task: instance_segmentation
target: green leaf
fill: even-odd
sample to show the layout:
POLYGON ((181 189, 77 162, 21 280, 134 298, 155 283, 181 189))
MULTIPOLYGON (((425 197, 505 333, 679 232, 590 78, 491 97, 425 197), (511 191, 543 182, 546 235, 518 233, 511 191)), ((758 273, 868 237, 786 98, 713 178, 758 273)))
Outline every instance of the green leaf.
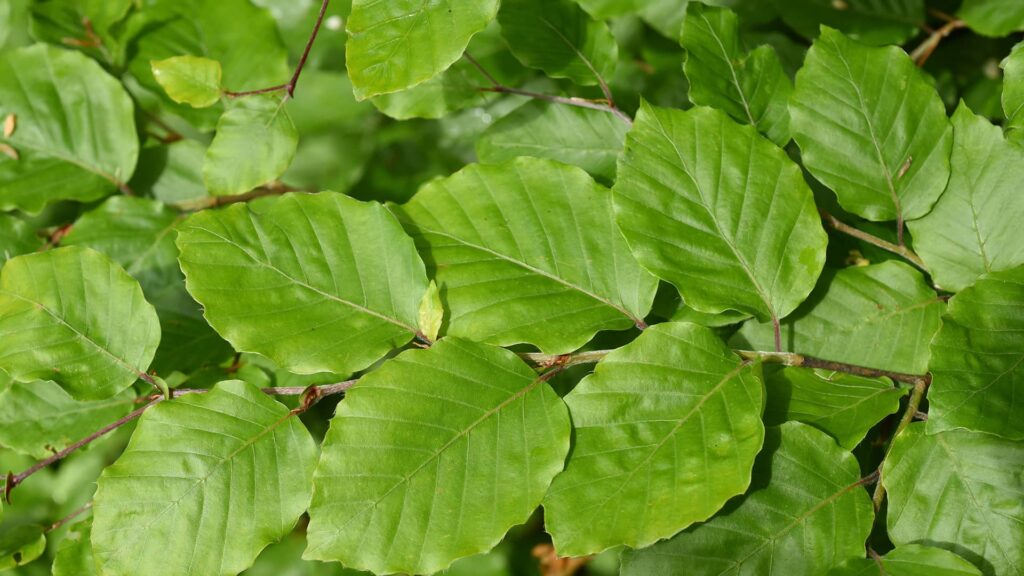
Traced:
MULTIPOLYGON (((782 342, 785 350, 828 360, 903 373, 924 374, 928 369, 928 343, 939 328, 944 305, 937 295, 925 282, 920 272, 901 262, 890 261, 875 265, 847 268, 837 271, 826 271, 820 284, 805 304, 782 324, 782 342)), ((735 346, 755 350, 772 350, 773 328, 770 323, 747 322, 732 341, 735 346)))
POLYGON ((574 448, 564 472, 557 477, 544 501, 546 527, 560 556, 582 556, 623 544, 633 547, 646 546, 710 517, 729 499, 744 492, 750 484, 750 471, 765 436, 760 416, 764 399, 759 365, 743 362, 709 330, 692 324, 670 323, 651 327, 633 342, 611 353, 598 364, 594 374, 584 379, 566 397, 574 427, 574 448))
POLYGON ((140 165, 131 184, 137 192, 147 192, 160 202, 185 204, 190 200, 195 200, 209 197, 202 179, 202 166, 207 146, 197 141, 186 139, 163 146, 144 148, 140 154, 140 165))
POLYGON ((563 465, 569 446, 570 424, 565 406, 546 382, 510 351, 454 338, 443 338, 427 350, 408 350, 362 378, 339 405, 326 438, 314 481, 315 492, 309 515, 307 559, 339 561, 347 566, 380 574, 397 572, 429 574, 447 567, 453 560, 491 549, 511 526, 526 521, 563 465))
POLYGON ((423 296, 419 305, 418 325, 421 332, 431 341, 436 340, 440 331, 443 322, 444 310, 439 291, 434 280, 430 280, 427 289, 423 296))
POLYGON ((1024 30, 1024 5, 1017 2, 1007 2, 1003 0, 963 0, 957 15, 962 20, 974 31, 984 35, 997 37, 1006 36, 1013 32, 1024 30))
POLYGON ((853 450, 864 438, 870 429, 888 415, 895 413, 899 408, 901 398, 907 394, 907 389, 894 387, 891 381, 885 378, 868 378, 837 372, 790 367, 779 370, 766 371, 765 380, 767 395, 767 402, 764 419, 767 425, 775 425, 790 421, 797 421, 812 425, 834 437, 843 448, 853 450))
POLYGON ((826 27, 808 52, 804 66, 798 73, 790 107, 793 136, 800 148, 805 167, 820 181, 834 191, 843 209, 873 221, 910 220, 926 215, 945 188, 950 173, 949 158, 952 140, 952 132, 941 99, 904 51, 900 47, 871 48, 849 39, 840 32, 826 27))
POLYGON ((439 0, 428 2, 417 0, 397 0, 386 2, 374 0, 353 0, 351 13, 347 21, 346 66, 353 84, 353 91, 359 100, 412 87, 442 72, 460 58, 473 35, 482 30, 494 19, 498 8, 498 0, 439 0))
POLYGON ((962 431, 952 431, 926 436, 924 423, 911 424, 894 442, 884 464, 881 476, 889 498, 887 520, 890 539, 898 546, 913 543, 925 543, 955 552, 982 570, 983 574, 1006 576, 1024 574, 1024 515, 1019 496, 1024 490, 1024 444, 984 434, 962 431))
POLYGON ((634 261, 613 225, 610 193, 579 169, 547 160, 521 158, 499 165, 471 165, 445 179, 438 179, 424 185, 410 202, 395 210, 417 242, 439 287, 449 316, 446 334, 499 345, 530 343, 549 353, 566 353, 581 347, 600 330, 622 330, 641 322, 653 299, 657 282, 634 261))
POLYGON ((93 576, 97 574, 90 540, 91 536, 92 519, 75 524, 60 543, 55 554, 52 570, 52 576, 93 576))
POLYGON ((613 36, 605 23, 593 19, 576 4, 568 0, 503 0, 498 16, 502 31, 512 53, 526 66, 544 71, 547 76, 554 78, 567 78, 580 85, 600 84, 613 75, 618 56, 618 47, 613 36))
POLYGON ((919 27, 925 23, 925 0, 817 0, 773 0, 774 4, 785 23, 807 38, 818 38, 820 25, 838 28, 854 39, 871 45, 901 44, 919 34, 919 27))
POLYGON ((160 374, 168 374, 175 370, 189 372, 207 364, 214 364, 229 357, 233 350, 208 325, 199 306, 185 291, 184 278, 178 264, 178 249, 174 243, 175 231, 184 217, 161 203, 146 199, 119 196, 111 198, 98 207, 80 217, 62 241, 64 246, 81 245, 103 252, 138 280, 148 301, 152 303, 160 320, 162 337, 151 367, 160 374))
POLYGON ((1024 422, 1019 416, 1024 404, 1021 394, 1024 376, 1024 265, 1011 270, 985 275, 973 285, 952 298, 941 328, 931 344, 932 361, 929 367, 933 380, 929 395, 930 406, 928 428, 929 433, 959 428, 991 433, 1015 440, 1024 440, 1024 422))
POLYGON ((476 143, 477 156, 483 163, 501 163, 518 156, 529 156, 555 160, 580 167, 602 182, 611 183, 615 178, 617 156, 622 151, 628 126, 613 114, 601 111, 532 100, 491 125, 476 143))
POLYGON ((0 268, 9 259, 19 255, 37 251, 43 244, 42 239, 37 236, 34 229, 24 220, 10 215, 0 214, 0 268))
POLYGON ((289 533, 309 502, 317 449, 307 430, 288 409, 252 385, 237 380, 221 382, 208 393, 188 395, 162 403, 146 411, 123 454, 100 477, 95 497, 92 543, 98 571, 103 574, 177 575, 182 574, 236 574, 251 565, 263 547, 289 533))
POLYGON ((31 524, 20 524, 22 525, 9 526, 0 532, 0 571, 10 570, 29 563, 40 557, 46 549, 46 539, 43 527, 31 524))
POLYGON ((155 310, 145 299, 138 283, 105 255, 87 248, 67 247, 10 259, 0 272, 0 367, 18 381, 27 382, 40 379, 53 380, 76 399, 93 400, 109 398, 131 385, 148 367, 160 340, 160 328, 155 310))
POLYGON ((755 463, 751 490, 744 497, 731 502, 711 520, 644 550, 628 551, 623 554, 621 576, 667 576, 701 574, 815 576, 848 559, 864 555, 864 543, 871 529, 873 512, 870 498, 859 482, 860 472, 856 459, 823 433, 809 426, 795 422, 766 429, 765 446, 755 463))
POLYGON ((106 400, 82 402, 76 401, 56 383, 49 381, 37 381, 26 383, 16 382, 0 394, 0 444, 41 460, 90 434, 105 425, 118 419, 133 408, 135 394, 131 391, 125 391, 106 400))
POLYGON ((134 172, 139 148, 131 100, 118 81, 103 70, 99 64, 80 53, 40 44, 0 54, 0 119, 14 114, 18 126, 9 137, 0 136, 0 143, 6 143, 17 151, 21 159, 15 160, 0 154, 0 210, 18 209, 35 213, 49 203, 59 200, 92 201, 124 187, 134 172))
POLYGON ((907 224, 914 237, 914 250, 924 261, 938 286, 950 291, 960 291, 974 283, 978 277, 988 272, 1008 269, 1024 263, 1024 238, 1019 225, 1024 218, 1024 203, 1019 201, 1019 187, 1024 178, 1024 148, 1005 141, 1000 129, 974 113, 962 102, 953 117, 954 135, 951 162, 952 173, 945 192, 927 216, 907 224))
POLYGON ((120 66, 123 62, 126 41, 115 26, 125 19, 133 5, 133 0, 48 0, 43 2, 33 2, 31 8, 30 32, 35 41, 74 47, 81 50, 93 58, 114 66, 120 66))
POLYGON ((222 210, 198 212, 180 225, 177 243, 181 251, 180 260, 189 293, 204 307, 207 320, 237 350, 262 354, 289 371, 304 374, 327 371, 345 375, 366 368, 391 350, 409 342, 418 329, 418 305, 428 285, 423 266, 411 240, 381 204, 360 202, 336 193, 326 192, 318 194, 286 194, 263 211, 238 203, 222 210))
POLYGON ((1003 70, 1003 87, 1001 97, 1002 107, 1007 120, 1005 125, 1008 139, 1020 142, 1024 137, 1024 43, 1020 43, 1014 47, 1009 56, 1001 62, 1001 66, 1003 70))
POLYGON ((626 150, 620 158, 614 192, 616 221, 636 257, 647 269, 676 286, 686 303, 698 311, 716 313, 731 309, 752 314, 763 320, 784 318, 809 294, 824 264, 827 237, 821 225, 811 193, 797 165, 750 126, 739 126, 719 110, 700 107, 685 111, 657 108, 643 104, 627 137, 626 150))
POLYGON ((271 96, 252 96, 237 101, 221 118, 217 125, 217 132, 206 153, 203 168, 203 179, 209 192, 213 195, 230 195, 243 193, 274 180, 286 171, 297 149, 298 134, 284 106, 284 101, 271 96))
POLYGON ((684 70, 690 85, 689 98, 694 104, 718 107, 739 122, 754 125, 762 134, 783 147, 790 139, 788 102, 792 84, 772 47, 763 45, 748 53, 741 48, 738 17, 730 10, 706 7, 698 2, 690 2, 680 41, 686 52, 684 70))
POLYGON ((982 572, 961 557, 946 550, 914 544, 909 544, 892 550, 880 559, 860 558, 849 561, 829 572, 827 576, 876 576, 880 574, 888 576, 981 576, 982 572))
POLYGON ((222 70, 219 62, 206 58, 191 56, 178 56, 151 62, 152 71, 156 80, 163 88, 171 99, 179 103, 186 103, 196 108, 208 107, 219 101, 221 93, 221 84, 222 70))

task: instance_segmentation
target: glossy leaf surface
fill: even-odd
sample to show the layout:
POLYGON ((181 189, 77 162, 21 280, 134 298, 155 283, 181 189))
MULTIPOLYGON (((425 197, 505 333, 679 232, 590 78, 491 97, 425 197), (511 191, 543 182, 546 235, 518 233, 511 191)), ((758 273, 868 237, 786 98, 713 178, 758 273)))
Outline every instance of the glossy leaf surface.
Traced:
POLYGON ((154 78, 175 102, 185 103, 197 108, 210 106, 220 99, 222 70, 219 62, 206 58, 191 56, 177 56, 151 63, 154 78))

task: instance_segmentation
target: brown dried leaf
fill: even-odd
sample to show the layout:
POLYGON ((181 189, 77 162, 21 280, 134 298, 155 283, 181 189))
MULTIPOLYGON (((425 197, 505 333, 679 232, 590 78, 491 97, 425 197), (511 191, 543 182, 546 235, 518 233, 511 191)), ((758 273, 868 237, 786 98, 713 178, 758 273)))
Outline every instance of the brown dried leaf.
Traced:
POLYGON ((6 116, 4 120, 3 127, 3 134, 4 138, 10 138, 14 132, 16 127, 16 118, 15 114, 11 113, 6 116))

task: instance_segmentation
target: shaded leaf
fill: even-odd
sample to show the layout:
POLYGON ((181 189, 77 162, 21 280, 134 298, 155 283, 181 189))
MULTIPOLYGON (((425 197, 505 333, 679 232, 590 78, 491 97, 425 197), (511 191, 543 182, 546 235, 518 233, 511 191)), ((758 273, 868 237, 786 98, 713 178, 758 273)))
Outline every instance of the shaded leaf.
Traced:
POLYGON ((540 502, 554 475, 561 470, 569 445, 570 424, 565 406, 546 382, 510 351, 454 338, 444 338, 427 350, 408 350, 362 378, 347 394, 331 423, 314 481, 315 491, 310 513, 306 559, 341 561, 346 566, 381 573, 433 573, 448 566, 455 559, 491 549, 513 525, 524 522, 540 502))
POLYGON ((952 431, 926 436, 924 423, 911 424, 893 443, 882 471, 882 481, 886 487, 889 501, 887 519, 890 539, 898 546, 913 543, 925 543, 952 551, 971 562, 985 574, 1006 576, 1024 574, 1024 516, 1019 496, 1024 490, 1024 479, 1020 472, 1024 467, 1024 444, 984 434, 962 431, 952 431))
POLYGON ((876 576, 880 574, 888 576, 981 576, 981 572, 966 560, 944 549, 923 546, 918 544, 909 544, 892 550, 880 559, 861 558, 849 561, 829 572, 828 576, 876 576))
POLYGON ((568 0, 503 0, 498 16, 502 31, 512 53, 526 66, 543 70, 547 76, 555 78, 567 78, 580 85, 593 85, 610 78, 614 71, 618 56, 618 46, 606 24, 593 19, 576 4, 568 0))
POLYGON ((852 38, 870 45, 901 44, 918 34, 919 27, 925 23, 925 0, 772 0, 785 23, 807 38, 817 38, 821 25, 840 29, 852 38))
POLYGON ((650 307, 657 281, 638 266, 614 228, 609 191, 595 182, 582 170, 547 160, 520 158, 498 165, 470 165, 450 177, 427 182, 410 202, 395 209, 420 247, 438 285, 449 316, 446 334, 501 345, 528 342, 549 353, 567 353, 583 345, 599 330, 624 329, 640 322, 650 307))
POLYGON ((149 366, 160 339, 160 328, 154 308, 145 299, 138 283, 106 256, 89 248, 67 247, 10 259, 0 272, 0 367, 18 381, 53 380, 78 400, 95 400, 109 398, 131 385, 149 366))
POLYGON ((619 545, 643 547, 670 536, 693 523, 708 519, 730 498, 744 492, 750 483, 750 471, 763 440, 764 428, 759 417, 764 399, 759 365, 743 362, 708 329, 690 324, 668 323, 648 328, 637 340, 611 353, 564 398, 572 415, 575 437, 574 448, 564 472, 557 477, 544 501, 546 529, 550 532, 559 556, 581 556, 619 545))
POLYGON ((0 268, 9 259, 19 255, 37 251, 43 244, 42 239, 38 237, 30 224, 24 220, 10 215, 0 214, 0 268))
POLYGON ((1002 0, 963 0, 957 15, 961 19, 974 31, 987 36, 1005 36, 1016 31, 1024 30, 1024 4, 1002 0))
MULTIPOLYGON (((944 305, 937 295, 925 282, 921 273, 902 262, 890 261, 875 265, 847 268, 837 271, 827 271, 821 283, 805 304, 782 323, 782 340, 784 350, 832 361, 909 374, 924 374, 928 369, 928 343, 939 328, 944 305)), ((773 330, 769 323, 747 322, 732 340, 734 346, 756 350, 772 350, 773 330)))
POLYGON ((767 397, 764 420, 770 426, 793 420, 812 425, 834 437, 841 447, 852 450, 860 443, 871 428, 887 416, 896 412, 899 408, 901 398, 907 394, 907 389, 894 387, 892 382, 885 378, 867 378, 843 373, 792 367, 788 367, 778 370, 766 370, 765 380, 767 397))
POLYGON ((929 395, 930 406, 928 428, 929 433, 959 428, 991 433, 1015 440, 1024 440, 1024 421, 1018 416, 1024 404, 1021 393, 1024 387, 1024 271, 1022 267, 983 276, 976 283, 952 298, 941 328, 932 342, 932 361, 929 366, 933 379, 929 395))
POLYGON ((151 62, 153 76, 173 101, 180 103, 185 103, 197 108, 209 107, 220 100, 222 70, 219 62, 206 58, 191 56, 176 56, 167 59, 151 62))
POLYGON ((829 436, 809 426, 793 422, 766 429, 765 446, 755 463, 751 490, 742 498, 731 502, 710 521, 691 528, 669 540, 643 550, 623 553, 622 576, 674 575, 763 576, 815 576, 846 560, 863 556, 865 539, 871 530, 873 512, 869 496, 859 482, 859 467, 854 456, 838 447, 829 436))
POLYGON ((0 570, 5 571, 30 563, 40 557, 46 549, 46 540, 43 527, 32 524, 22 524, 5 527, 0 533, 0 570))
POLYGON ((289 533, 309 502, 313 470, 317 453, 316 445, 301 423, 282 405, 250 384, 238 380, 221 382, 208 393, 187 395, 147 409, 122 456, 101 475, 95 497, 92 543, 98 571, 103 574, 184 574, 233 575, 250 566, 264 546, 289 533))
POLYGON ((785 318, 811 291, 824 263, 826 240, 812 197, 798 166, 752 127, 737 125, 721 111, 700 107, 685 111, 657 108, 643 104, 627 137, 626 148, 618 163, 618 178, 613 189, 616 221, 638 261, 656 275, 674 284, 688 305, 701 312, 716 313, 735 309, 765 320, 785 318))
POLYGON ((1001 64, 1003 71, 1003 87, 1001 97, 1002 107, 1006 117, 1007 138, 1020 142, 1024 136, 1024 42, 1015 46, 1010 54, 1001 64))
POLYGON ((904 51, 898 47, 872 48, 859 43, 830 28, 824 28, 808 52, 804 66, 798 73, 790 107, 793 138, 799 145, 805 167, 836 194, 839 203, 845 210, 874 221, 914 219, 926 215, 945 187, 950 174, 949 157, 953 135, 941 99, 904 51))
POLYGON ((949 291, 959 291, 974 283, 979 276, 988 272, 1008 269, 1024 263, 1024 236, 1019 225, 1024 218, 1024 203, 1019 201, 1019 187, 1024 178, 1024 148, 1005 141, 1000 129, 974 113, 962 102, 953 117, 954 135, 951 163, 952 172, 947 188, 931 212, 921 219, 907 223, 914 237, 914 250, 925 262, 937 285, 949 291))
POLYGON ((353 84, 353 91, 359 100, 412 87, 442 72, 460 58, 473 35, 482 30, 494 19, 498 8, 498 0, 440 0, 429 2, 418 0, 397 0, 386 2, 374 0, 353 0, 351 13, 347 21, 346 66, 353 84))
POLYGON ((75 523, 58 546, 54 559, 52 569, 52 576, 93 576, 97 574, 90 540, 92 524, 92 519, 75 523))
POLYGON ((270 96, 250 96, 237 101, 219 120, 215 137, 207 149, 203 166, 203 180, 211 195, 229 195, 242 193, 274 180, 286 171, 297 149, 298 134, 292 121, 284 107, 284 101, 270 96))
POLYGON ((690 2, 680 41, 686 52, 684 70, 690 85, 689 98, 694 104, 712 106, 723 110, 738 122, 751 124, 780 147, 790 141, 788 101, 793 86, 772 46, 763 45, 749 52, 742 50, 739 34, 739 20, 731 10, 707 7, 699 2, 690 2))
POLYGON ((144 148, 140 154, 140 166, 131 184, 133 188, 140 192, 148 192, 156 199, 164 203, 185 204, 190 200, 195 200, 209 197, 202 176, 202 167, 207 147, 198 141, 186 139, 163 146, 144 148))
POLYGON ((236 350, 263 354, 287 370, 304 374, 327 371, 345 375, 366 368, 389 351, 408 343, 417 331, 419 303, 428 285, 423 266, 412 242, 381 204, 360 202, 336 193, 326 192, 318 194, 285 194, 263 211, 240 203, 221 210, 198 212, 180 225, 177 242, 181 252, 179 259, 189 293, 204 307, 207 320, 236 350))
POLYGON ((17 118, 17 129, 4 141, 19 150, 19 161, 0 156, 0 210, 19 209, 37 213, 47 204, 59 200, 88 201, 98 199, 122 187, 134 172, 139 149, 131 100, 120 83, 101 68, 99 64, 80 53, 40 44, 3 53, 0 59, 0 118, 13 113, 17 118))

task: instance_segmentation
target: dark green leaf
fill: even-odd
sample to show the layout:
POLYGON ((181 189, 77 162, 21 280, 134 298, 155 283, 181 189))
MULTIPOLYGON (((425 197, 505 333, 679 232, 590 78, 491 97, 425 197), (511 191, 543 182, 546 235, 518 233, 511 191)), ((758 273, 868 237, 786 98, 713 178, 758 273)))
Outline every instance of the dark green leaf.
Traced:
POLYGON ((916 35, 920 26, 925 23, 925 0, 774 0, 774 4, 785 22, 805 37, 814 38, 818 37, 820 25, 838 28, 853 38, 871 45, 900 44, 916 35))

